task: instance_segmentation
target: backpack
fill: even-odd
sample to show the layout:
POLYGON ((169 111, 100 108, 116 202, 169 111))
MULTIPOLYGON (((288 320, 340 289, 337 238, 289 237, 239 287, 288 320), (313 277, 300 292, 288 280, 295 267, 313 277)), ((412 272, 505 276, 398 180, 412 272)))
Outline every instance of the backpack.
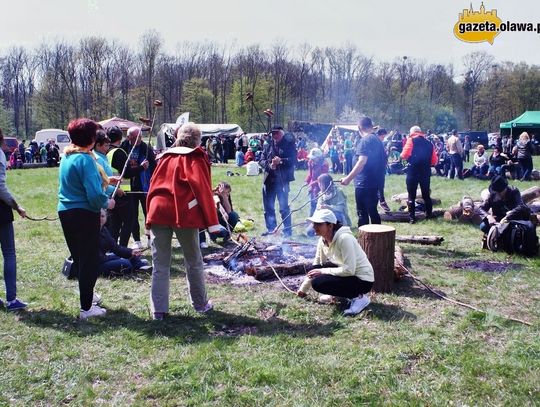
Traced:
POLYGON ((504 251, 509 254, 520 254, 529 257, 537 256, 539 252, 539 245, 535 227, 530 221, 519 221, 515 220, 507 223, 493 225, 490 229, 487 236, 487 246, 490 251, 504 251))

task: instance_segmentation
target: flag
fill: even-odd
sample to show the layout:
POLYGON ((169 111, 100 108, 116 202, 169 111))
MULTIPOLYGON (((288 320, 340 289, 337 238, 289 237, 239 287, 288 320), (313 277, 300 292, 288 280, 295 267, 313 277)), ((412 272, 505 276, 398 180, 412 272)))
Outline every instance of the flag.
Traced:
POLYGON ((176 123, 177 126, 180 127, 184 124, 188 122, 189 122, 189 112, 184 112, 177 118, 176 123))

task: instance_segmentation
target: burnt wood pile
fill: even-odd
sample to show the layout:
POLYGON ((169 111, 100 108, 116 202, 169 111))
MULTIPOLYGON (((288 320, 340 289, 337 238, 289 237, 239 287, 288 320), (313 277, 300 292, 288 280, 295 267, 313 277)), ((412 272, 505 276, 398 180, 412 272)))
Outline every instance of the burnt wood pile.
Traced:
POLYGON ((275 277, 274 271, 281 277, 289 275, 306 274, 306 272, 312 269, 312 263, 315 256, 316 248, 315 244, 309 244, 287 241, 279 243, 261 241, 254 238, 240 244, 231 250, 225 250, 207 255, 203 259, 205 263, 214 265, 218 264, 221 265, 231 272, 239 274, 244 273, 252 276, 258 280, 267 280, 275 277))

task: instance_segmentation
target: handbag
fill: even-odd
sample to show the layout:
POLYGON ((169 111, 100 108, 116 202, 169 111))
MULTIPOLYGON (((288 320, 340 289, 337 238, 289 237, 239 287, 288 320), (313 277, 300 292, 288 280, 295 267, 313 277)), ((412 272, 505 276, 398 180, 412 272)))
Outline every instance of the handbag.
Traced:
POLYGON ((71 256, 70 256, 65 259, 65 260, 61 271, 64 276, 69 279, 76 279, 78 276, 78 270, 76 264, 75 266, 71 256))

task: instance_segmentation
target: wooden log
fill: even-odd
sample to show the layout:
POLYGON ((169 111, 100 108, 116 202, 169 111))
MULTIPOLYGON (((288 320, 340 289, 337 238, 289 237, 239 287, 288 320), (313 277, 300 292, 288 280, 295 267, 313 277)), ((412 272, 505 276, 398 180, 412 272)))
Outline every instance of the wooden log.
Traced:
MULTIPOLYGON (((402 193, 394 195, 391 198, 392 201, 400 203, 405 202, 405 207, 408 200, 408 193, 404 192, 406 193, 402 193)), ((423 199, 420 190, 419 191, 418 189, 417 194, 415 199, 418 201, 423 203, 423 199)), ((437 198, 431 197, 433 206, 434 205, 439 205, 441 202, 441 200, 437 198)))
POLYGON ((313 268, 312 262, 306 261, 304 262, 298 262, 286 264, 280 264, 256 266, 247 266, 244 270, 245 273, 252 276, 257 280, 266 280, 270 279, 275 278, 275 274, 273 270, 281 277, 291 275, 305 274, 313 268))
POLYGON ((424 245, 440 245, 445 239, 441 236, 425 236, 405 235, 397 235, 395 240, 399 242, 410 243, 414 243, 424 245))
POLYGON ((370 224, 361 226, 359 229, 358 241, 365 252, 374 270, 375 280, 373 287, 373 291, 382 293, 391 292, 393 287, 394 279, 394 264, 395 242, 396 233, 395 228, 385 225, 370 224))
POLYGON ((540 187, 538 186, 533 186, 521 192, 521 195, 524 202, 528 204, 529 203, 533 201, 537 198, 540 197, 540 187))
POLYGON ((394 258, 394 280, 397 281, 404 277, 408 272, 408 271, 404 264, 404 257, 403 252, 400 246, 396 245, 395 247, 394 258))
MULTIPOLYGON (((409 215, 408 211, 391 211, 389 212, 380 213, 381 219, 386 222, 409 222, 409 215)), ((434 209, 432 213, 432 217, 436 218, 437 217, 442 217, 444 214, 444 210, 440 209, 434 209)), ((416 220, 425 220, 425 212, 416 212, 416 220)))

